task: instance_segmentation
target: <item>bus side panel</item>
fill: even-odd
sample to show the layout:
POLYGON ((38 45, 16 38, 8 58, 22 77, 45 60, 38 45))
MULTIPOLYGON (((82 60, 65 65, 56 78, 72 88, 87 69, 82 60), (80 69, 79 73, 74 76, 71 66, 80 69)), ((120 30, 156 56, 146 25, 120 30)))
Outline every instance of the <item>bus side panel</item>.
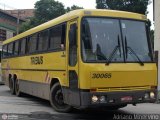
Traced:
POLYGON ((49 88, 49 84, 47 84, 35 82, 24 80, 20 80, 19 85, 20 83, 20 90, 25 93, 36 96, 37 97, 43 98, 44 99, 49 100, 49 95, 50 89, 49 88))
POLYGON ((53 78, 57 78, 61 85, 63 86, 67 86, 67 80, 66 73, 67 75, 65 68, 66 68, 65 63, 65 57, 62 57, 63 54, 64 56, 64 52, 60 51, 61 52, 51 52, 43 54, 39 54, 35 55, 25 56, 14 58, 9 58, 3 59, 3 67, 2 65, 3 71, 3 78, 5 81, 6 85, 8 85, 9 87, 8 80, 9 74, 13 76, 14 75, 16 75, 19 81, 20 87, 20 91, 32 95, 49 100, 50 88, 50 83, 51 83, 53 78))

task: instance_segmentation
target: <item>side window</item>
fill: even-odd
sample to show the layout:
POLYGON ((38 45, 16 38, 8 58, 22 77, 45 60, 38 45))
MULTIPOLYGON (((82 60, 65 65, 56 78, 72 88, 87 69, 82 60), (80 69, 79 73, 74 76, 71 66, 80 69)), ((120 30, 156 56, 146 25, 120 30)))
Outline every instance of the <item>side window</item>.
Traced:
POLYGON ((0 51, 0 62, 1 64, 2 55, 2 51, 0 51))
POLYGON ((49 35, 49 31, 47 30, 40 32, 38 36, 38 50, 41 51, 47 50, 48 46, 49 35))
POLYGON ((30 44, 31 42, 30 41, 30 37, 27 37, 26 40, 26 44, 25 53, 29 53, 30 44))
POLYGON ((14 55, 18 55, 19 53, 19 41, 15 41, 14 48, 14 55))
POLYGON ((13 47, 12 52, 13 50, 13 56, 14 54, 15 46, 15 42, 13 42, 13 47))
POLYGON ((20 54, 25 54, 26 48, 26 38, 23 38, 20 42, 20 54))
POLYGON ((28 38, 27 42, 27 46, 29 50, 29 53, 32 53, 36 51, 37 49, 37 34, 35 34, 29 37, 28 38))
POLYGON ((75 23, 70 25, 69 38, 69 65, 71 66, 75 66, 77 62, 77 24, 75 23))
POLYGON ((3 58, 7 57, 7 45, 4 45, 3 48, 3 56, 2 54, 3 58))
POLYGON ((8 56, 12 56, 13 54, 13 43, 10 43, 8 46, 8 56))
MULTIPOLYGON (((63 24, 62 27, 62 34, 61 43, 65 48, 66 40, 65 42, 66 38, 66 24, 63 24)), ((61 45, 61 47, 62 47, 62 46, 61 45)))
POLYGON ((60 26, 57 26, 53 28, 50 29, 50 37, 49 46, 50 44, 49 49, 56 49, 54 50, 59 49, 61 49, 62 37, 62 25, 58 25, 60 26))

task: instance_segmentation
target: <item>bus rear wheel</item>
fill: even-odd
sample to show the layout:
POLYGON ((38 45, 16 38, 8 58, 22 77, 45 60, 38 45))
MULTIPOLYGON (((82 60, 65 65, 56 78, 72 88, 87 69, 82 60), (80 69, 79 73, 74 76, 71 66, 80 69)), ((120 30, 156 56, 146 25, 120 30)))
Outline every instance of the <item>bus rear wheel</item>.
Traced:
POLYGON ((19 81, 16 77, 15 82, 15 92, 16 96, 20 97, 21 95, 21 93, 19 87, 19 81))
POLYGON ((15 85, 14 81, 12 77, 10 77, 9 80, 9 85, 11 93, 11 94, 15 95, 15 85))
POLYGON ((63 99, 63 95, 61 87, 59 83, 55 83, 52 87, 50 93, 50 102, 52 106, 56 111, 61 112, 70 112, 72 108, 72 107, 64 103, 63 99))

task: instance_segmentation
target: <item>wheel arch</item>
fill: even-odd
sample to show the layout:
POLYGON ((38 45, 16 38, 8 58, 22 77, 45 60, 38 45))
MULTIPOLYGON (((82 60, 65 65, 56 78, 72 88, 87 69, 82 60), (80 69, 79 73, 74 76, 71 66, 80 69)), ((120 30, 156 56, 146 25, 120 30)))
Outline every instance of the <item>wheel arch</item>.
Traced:
POLYGON ((50 84, 50 90, 55 83, 60 83, 60 82, 59 78, 52 78, 50 84))

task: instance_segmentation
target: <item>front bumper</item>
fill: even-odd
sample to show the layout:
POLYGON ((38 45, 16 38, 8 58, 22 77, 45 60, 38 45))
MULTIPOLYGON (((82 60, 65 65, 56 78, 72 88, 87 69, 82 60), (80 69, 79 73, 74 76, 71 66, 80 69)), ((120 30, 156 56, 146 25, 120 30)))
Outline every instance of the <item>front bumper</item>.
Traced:
POLYGON ((147 103, 152 103, 156 102, 157 92, 157 90, 146 90, 142 91, 143 90, 139 91, 135 91, 115 92, 86 92, 82 91, 80 92, 81 108, 97 107, 112 106, 119 105, 130 104, 147 103), (106 102, 100 102, 100 100, 96 101, 98 102, 93 102, 92 99, 93 96, 97 96, 99 99, 101 96, 105 96, 106 102), (149 92, 154 92, 155 96, 155 98, 150 98, 150 97, 147 99, 144 97, 146 93, 149 94, 151 93, 149 92), (125 100, 123 100, 121 99, 125 97, 129 97, 133 99, 125 100))

